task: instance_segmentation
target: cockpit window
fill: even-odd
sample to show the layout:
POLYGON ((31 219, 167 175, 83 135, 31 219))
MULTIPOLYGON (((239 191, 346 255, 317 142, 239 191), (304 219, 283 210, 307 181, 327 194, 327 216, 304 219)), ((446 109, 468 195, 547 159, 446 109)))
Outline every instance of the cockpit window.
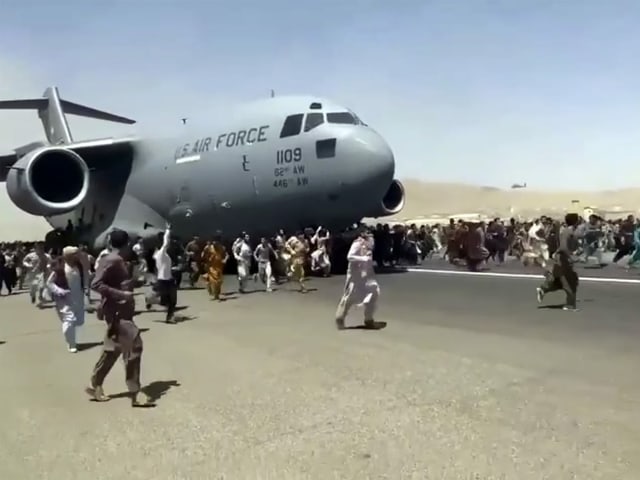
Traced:
POLYGON ((335 112, 331 113, 327 113, 327 119, 328 123, 341 124, 349 124, 356 125, 359 123, 354 115, 349 112, 335 112))
POLYGON ((357 126, 358 125, 361 125, 367 127, 368 125, 359 118, 356 114, 351 111, 350 113, 352 114, 356 121, 357 126))
POLYGON ((298 135, 301 131, 304 114, 297 114, 288 116, 285 120, 280 134, 280 138, 283 138, 298 135))
POLYGON ((305 125, 304 127, 304 131, 307 132, 320 125, 324 122, 324 115, 321 113, 308 113, 306 117, 305 125))

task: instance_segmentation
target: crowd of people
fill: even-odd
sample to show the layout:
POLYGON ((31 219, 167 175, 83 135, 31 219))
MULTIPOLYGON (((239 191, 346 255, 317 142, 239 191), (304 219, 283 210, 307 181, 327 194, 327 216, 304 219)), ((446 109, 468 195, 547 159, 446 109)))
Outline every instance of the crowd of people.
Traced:
MULTIPOLYGON (((243 292, 248 278, 262 279, 266 290, 271 292, 273 283, 286 278, 304 279, 306 275, 328 276, 333 272, 344 273, 348 264, 346 256, 353 234, 349 231, 332 236, 325 228, 307 229, 290 236, 281 231, 255 242, 242 232, 231 246, 224 246, 220 238, 203 239, 196 237, 187 242, 172 237, 155 241, 135 240, 126 260, 136 275, 144 275, 146 279, 153 279, 156 268, 153 253, 161 247, 172 262, 171 280, 179 284, 185 275, 192 286, 200 278, 204 278, 215 299, 220 297, 219 272, 239 271, 239 290, 243 292), (300 245, 306 246, 298 252, 292 251, 300 245)), ((379 224, 369 228, 374 238, 373 259, 378 268, 421 264, 432 258, 442 258, 455 265, 477 270, 486 262, 504 263, 507 257, 515 257, 525 264, 545 267, 559 247, 559 235, 567 222, 544 216, 528 221, 494 219, 475 223, 451 218, 448 224, 423 225, 379 224)), ((62 255, 64 247, 73 246, 78 249, 88 266, 88 274, 94 274, 98 260, 107 250, 95 254, 87 245, 73 241, 73 230, 54 231, 42 242, 16 242, 0 243, 0 293, 33 284, 28 278, 41 276, 39 264, 44 264, 62 255)), ((606 220, 593 215, 587 219, 578 218, 575 230, 577 246, 574 252, 574 261, 583 263, 595 258, 597 265, 602 265, 603 252, 616 252, 612 262, 616 263, 628 256, 626 267, 630 268, 640 260, 640 223, 632 215, 624 219, 606 220)), ((40 303, 46 289, 42 286, 31 296, 33 303, 40 303)), ((297 280, 304 292, 304 280, 297 280)))
POLYGON ((178 291, 185 279, 191 285, 204 281, 211 299, 222 301, 225 269, 232 263, 237 276, 239 294, 246 293, 249 280, 261 281, 266 292, 272 292, 274 284, 293 281, 301 293, 306 291, 306 275, 330 276, 331 272, 330 248, 348 247, 345 258, 348 263, 345 291, 336 309, 336 328, 343 329, 346 315, 354 304, 364 305, 364 326, 375 329, 374 315, 379 291, 373 268, 373 237, 367 228, 359 228, 351 232, 353 242, 333 241, 328 230, 320 227, 287 235, 281 230, 272 239, 262 238, 255 245, 247 233, 241 233, 228 249, 219 237, 207 239, 195 237, 185 244, 172 237, 171 229, 168 224, 160 238, 146 241, 140 238, 131 242, 126 232, 116 229, 109 234, 107 247, 95 255, 84 245, 67 245, 61 248, 59 243, 36 242, 32 244, 18 242, 0 245, 0 281, 10 296, 14 290, 28 287, 32 304, 41 308, 48 302, 52 302, 60 321, 68 352, 77 353, 76 328, 84 324, 86 312, 94 310, 98 319, 105 321, 106 329, 101 356, 94 367, 87 393, 96 401, 106 401, 102 386, 105 378, 119 357, 124 359, 127 385, 133 406, 149 405, 149 401, 139 401, 140 387, 140 364, 143 348, 140 332, 134 321, 135 312, 134 287, 148 285, 145 301, 147 309, 157 302, 166 308, 166 323, 176 323, 175 315, 178 291), (92 309, 91 291, 100 294, 100 303, 92 309))
MULTIPOLYGON (((464 266, 475 271, 488 260, 503 264, 508 257, 515 257, 526 265, 536 264, 545 266, 558 248, 560 231, 568 225, 566 221, 544 216, 527 221, 496 219, 487 221, 473 222, 451 219, 448 224, 422 225, 377 225, 375 232, 377 251, 376 260, 378 265, 421 264, 427 259, 439 255, 453 264, 464 266)), ((640 260, 640 223, 632 216, 623 219, 605 220, 595 214, 586 219, 576 216, 575 234, 577 245, 574 257, 576 262, 586 262, 594 258, 599 266, 603 266, 602 257, 605 252, 616 252, 612 262, 616 263, 628 256, 626 265, 629 269, 640 260)))
POLYGON ((118 357, 123 355, 133 406, 138 404, 140 358, 142 354, 142 341, 134 320, 133 288, 148 285, 144 303, 149 310, 156 303, 166 308, 166 323, 175 323, 178 290, 185 282, 192 286, 204 281, 211 299, 224 301, 223 282, 228 268, 236 273, 238 293, 245 293, 251 280, 261 283, 266 292, 272 292, 275 285, 292 281, 304 294, 308 275, 325 277, 346 266, 347 276, 344 293, 339 302, 335 317, 338 330, 344 328, 345 317, 353 305, 363 304, 365 327, 375 327, 374 316, 380 289, 375 279, 374 266, 385 269, 420 263, 437 256, 455 265, 477 272, 488 262, 503 263, 508 256, 514 256, 527 265, 537 265, 545 270, 545 280, 536 290, 539 302, 549 292, 563 289, 566 293, 566 310, 575 310, 579 279, 572 264, 595 257, 600 265, 603 251, 615 250, 614 263, 629 255, 628 268, 640 259, 640 223, 632 216, 616 221, 606 221, 594 215, 585 220, 570 213, 562 221, 546 217, 523 222, 514 219, 473 222, 451 219, 447 225, 359 225, 348 231, 333 235, 324 227, 309 228, 291 235, 281 230, 269 238, 261 238, 256 242, 243 231, 231 245, 225 245, 220 237, 203 239, 197 236, 185 243, 172 236, 170 225, 157 239, 130 239, 126 232, 117 230, 110 233, 108 246, 100 252, 93 252, 85 245, 73 242, 71 231, 49 235, 44 241, 32 243, 18 242, 0 244, 0 292, 28 288, 30 302, 38 308, 51 301, 60 319, 64 339, 69 352, 77 352, 76 328, 84 323, 86 311, 94 312, 107 325, 102 355, 95 366, 87 392, 96 400, 105 401, 102 383, 118 357), (94 308, 92 303, 92 291, 100 294, 100 303, 94 308))

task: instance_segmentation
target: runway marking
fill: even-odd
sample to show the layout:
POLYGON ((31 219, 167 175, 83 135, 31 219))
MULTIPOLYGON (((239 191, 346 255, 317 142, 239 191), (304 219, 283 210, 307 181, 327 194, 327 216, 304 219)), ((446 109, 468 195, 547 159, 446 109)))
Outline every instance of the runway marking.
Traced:
MULTIPOLYGON (((407 271, 417 273, 445 274, 487 277, 502 278, 539 279, 537 280, 544 278, 543 275, 531 274, 508 273, 492 272, 475 272, 454 270, 428 269, 408 268, 407 271)), ((629 284, 640 284, 640 279, 611 278, 601 277, 588 277, 580 276, 580 282, 610 283, 629 284)))

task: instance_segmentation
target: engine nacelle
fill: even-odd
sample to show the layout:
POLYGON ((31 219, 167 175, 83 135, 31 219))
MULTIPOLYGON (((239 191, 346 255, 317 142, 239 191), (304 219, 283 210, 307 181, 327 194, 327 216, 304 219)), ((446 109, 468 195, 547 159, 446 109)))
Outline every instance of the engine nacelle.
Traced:
POLYGON ((374 218, 394 215, 400 212, 403 208, 405 204, 405 192, 403 184, 399 180, 394 179, 387 190, 380 202, 380 206, 376 210, 373 215, 369 216, 374 218))
POLYGON ((30 152, 23 157, 11 167, 6 179, 6 186, 8 194, 14 204, 24 211, 33 215, 42 216, 51 216, 70 212, 79 206, 86 197, 89 187, 89 170, 84 160, 76 153, 70 150, 58 147, 43 147, 30 152))

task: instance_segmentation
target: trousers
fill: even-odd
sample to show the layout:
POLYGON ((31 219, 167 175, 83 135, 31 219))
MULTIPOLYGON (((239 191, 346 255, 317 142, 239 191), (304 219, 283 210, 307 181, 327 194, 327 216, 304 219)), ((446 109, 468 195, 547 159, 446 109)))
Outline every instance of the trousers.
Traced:
POLYGON ((261 280, 265 285, 267 290, 271 290, 272 286, 272 269, 270 261, 261 261, 258 265, 259 270, 258 274, 261 280))
POLYGON ((353 306, 361 304, 364 306, 364 321, 373 321, 380 293, 379 285, 375 281, 371 281, 361 284, 350 280, 345 286, 345 290, 338 305, 336 313, 336 319, 340 320, 344 320, 353 306))
POLYGON ((175 312, 177 303, 177 287, 175 282, 172 278, 171 280, 157 280, 157 290, 160 297, 160 304, 167 307, 167 319, 172 318, 175 312))
POLYGON ((130 393, 135 393, 139 392, 141 388, 140 379, 141 361, 143 350, 143 342, 138 328, 132 320, 120 320, 117 332, 113 332, 111 326, 108 326, 103 343, 103 350, 97 362, 94 367, 91 379, 91 386, 94 387, 102 386, 106 377, 111 370, 118 359, 122 355, 125 368, 125 378, 127 387, 130 393))
POLYGON ((579 278, 568 258, 562 256, 554 262, 551 270, 545 274, 545 280, 540 287, 544 293, 547 293, 560 290, 564 290, 566 295, 566 305, 571 307, 576 308, 577 298, 577 290, 579 283, 579 278))

